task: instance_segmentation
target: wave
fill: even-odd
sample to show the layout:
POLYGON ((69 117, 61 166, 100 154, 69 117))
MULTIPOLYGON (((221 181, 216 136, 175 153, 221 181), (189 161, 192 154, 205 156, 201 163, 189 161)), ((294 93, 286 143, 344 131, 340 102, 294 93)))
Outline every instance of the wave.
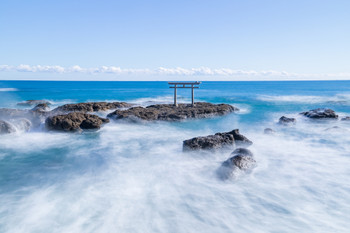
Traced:
POLYGON ((17 88, 0 88, 0 92, 6 92, 19 91, 17 88))
POLYGON ((302 95, 278 95, 280 96, 274 95, 260 95, 256 98, 259 100, 270 102, 285 102, 306 103, 334 103, 338 103, 349 104, 350 102, 350 94, 337 94, 339 95, 329 96, 322 96, 302 95))

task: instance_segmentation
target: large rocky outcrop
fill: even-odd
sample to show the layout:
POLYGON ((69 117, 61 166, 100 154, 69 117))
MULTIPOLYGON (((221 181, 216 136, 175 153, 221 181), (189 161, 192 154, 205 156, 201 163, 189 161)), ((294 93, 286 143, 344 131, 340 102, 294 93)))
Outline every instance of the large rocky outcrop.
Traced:
POLYGON ((179 104, 177 107, 173 105, 169 104, 163 104, 153 105, 146 107, 136 107, 130 108, 126 110, 117 110, 109 114, 108 117, 116 119, 138 119, 150 121, 158 120, 167 121, 177 121, 190 118, 204 118, 210 116, 224 115, 239 110, 239 109, 227 104, 214 104, 202 102, 198 102, 193 106, 190 104, 179 104))
POLYGON ((227 147, 234 147, 235 145, 240 146, 249 146, 253 143, 250 140, 241 134, 240 134, 238 129, 236 129, 229 132, 221 133, 217 133, 214 135, 210 135, 202 137, 197 137, 183 141, 183 150, 185 151, 196 150, 204 150, 217 149, 227 147))
POLYGON ((244 148, 238 148, 231 153, 232 157, 223 162, 221 166, 218 171, 218 175, 223 179, 227 179, 235 176, 235 173, 237 173, 241 171, 245 172, 249 172, 254 168, 256 167, 256 161, 253 157, 253 153, 249 150, 244 148))
POLYGON ((315 109, 308 111, 300 113, 301 114, 309 118, 316 119, 337 119, 338 117, 338 115, 333 110, 326 108, 317 108, 319 109, 315 109))
POLYGON ((51 130, 64 131, 76 131, 82 129, 99 129, 103 123, 105 123, 109 122, 109 119, 102 118, 98 116, 95 115, 78 112, 73 112, 68 114, 62 115, 51 116, 47 118, 45 123, 47 128, 47 129, 51 130))
POLYGON ((52 111, 55 112, 89 112, 104 111, 112 109, 121 108, 127 108, 132 106, 131 104, 124 102, 90 102, 86 103, 68 104, 66 104, 57 108, 52 111))
POLYGON ((7 134, 16 132, 16 130, 14 126, 8 122, 6 121, 0 120, 0 134, 7 134))

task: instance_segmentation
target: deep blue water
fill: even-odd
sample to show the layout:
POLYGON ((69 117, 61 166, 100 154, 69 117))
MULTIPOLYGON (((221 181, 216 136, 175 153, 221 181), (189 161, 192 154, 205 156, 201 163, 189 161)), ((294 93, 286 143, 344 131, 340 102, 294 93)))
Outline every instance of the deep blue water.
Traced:
MULTIPOLYGON (((137 123, 112 121, 97 131, 78 133, 63 133, 47 132, 44 127, 32 129, 26 132, 18 128, 16 133, 0 136, 0 232, 202 232, 348 232, 350 215, 350 123, 340 119, 350 115, 350 81, 285 81, 281 82, 203 82, 195 93, 195 100, 231 104, 240 108, 240 112, 221 117, 173 122, 147 122, 137 123), (182 141, 193 137, 228 131, 237 128, 254 143, 250 148, 258 165, 250 174, 237 173, 235 179, 223 181, 218 178, 217 171, 223 161, 230 157, 230 151, 187 153, 182 153, 182 141), (327 121, 310 121, 297 113, 319 107, 333 109, 339 114, 339 120, 327 121), (283 115, 296 118, 297 123, 289 128, 278 125, 278 119, 283 115), (277 132, 271 136, 262 132, 268 126, 277 132)), ((51 108, 68 103, 95 101, 126 101, 144 106, 157 103, 172 103, 174 90, 169 89, 167 82, 77 82, 55 81, 0 81, 0 108, 23 108, 16 103, 31 99, 44 99, 53 103, 51 108)), ((179 89, 177 102, 190 102, 190 89, 179 89)))

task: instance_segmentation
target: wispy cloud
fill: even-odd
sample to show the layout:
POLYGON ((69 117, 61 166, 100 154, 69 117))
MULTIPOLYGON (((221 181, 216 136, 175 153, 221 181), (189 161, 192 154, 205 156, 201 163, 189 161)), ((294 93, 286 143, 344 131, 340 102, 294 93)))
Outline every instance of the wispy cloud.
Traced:
POLYGON ((225 68, 214 69, 206 67, 192 68, 180 68, 182 67, 170 68, 160 67, 156 69, 125 69, 115 66, 104 66, 93 68, 84 68, 77 65, 70 67, 64 67, 56 65, 52 66, 32 65, 24 65, 22 64, 17 66, 4 65, 0 65, 0 71, 5 72, 19 72, 42 73, 51 73, 62 74, 73 73, 96 74, 132 75, 145 75, 168 76, 196 76, 219 77, 248 77, 252 78, 257 77, 270 77, 274 78, 278 77, 283 78, 306 79, 350 79, 350 73, 319 74, 311 74, 293 73, 284 71, 266 70, 261 71, 247 70, 241 70, 225 68))

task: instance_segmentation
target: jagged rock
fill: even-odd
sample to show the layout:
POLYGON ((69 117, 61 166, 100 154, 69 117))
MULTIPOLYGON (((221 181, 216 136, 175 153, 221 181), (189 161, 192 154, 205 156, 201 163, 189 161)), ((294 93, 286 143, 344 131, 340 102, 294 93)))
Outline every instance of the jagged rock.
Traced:
POLYGON ((319 108, 317 109, 316 109, 300 113, 301 114, 309 118, 316 119, 337 119, 338 117, 334 111, 330 109, 326 108, 319 108))
POLYGON ((350 121, 350 116, 345 116, 347 117, 344 117, 340 120, 343 121, 350 121))
POLYGON ((138 119, 150 121, 158 120, 167 121, 177 121, 190 118, 204 118, 209 116, 224 115, 239 110, 239 109, 227 104, 214 104, 202 102, 197 102, 194 107, 190 104, 179 104, 177 107, 173 105, 169 104, 163 104, 153 105, 146 107, 136 107, 130 108, 126 110, 117 110, 109 114, 108 113, 108 117, 116 119, 138 119))
POLYGON ((229 132, 221 133, 217 133, 214 135, 210 135, 203 137, 197 137, 183 141, 183 149, 184 151, 195 150, 200 150, 217 149, 225 147, 233 147, 236 145, 245 146, 249 146, 253 143, 252 142, 244 136, 240 134, 238 129, 236 129, 229 132))
POLYGON ((294 118, 290 118, 283 116, 279 119, 279 122, 277 122, 281 125, 286 125, 284 126, 294 124, 296 123, 296 119, 294 118))
POLYGON ((49 110, 49 108, 48 104, 44 103, 40 104, 39 104, 35 106, 32 110, 33 111, 41 112, 45 112, 49 110))
POLYGON ((251 151, 245 148, 238 148, 231 153, 232 157, 223 162, 221 166, 218 170, 218 175, 223 179, 227 179, 233 177, 237 172, 241 171, 245 172, 249 172, 254 168, 256 167, 256 162, 251 151))
POLYGON ((265 128, 264 130, 264 134, 274 134, 275 132, 273 129, 269 128, 265 128))
POLYGON ((108 123, 109 119, 102 118, 98 116, 95 115, 78 112, 72 112, 72 113, 61 115, 52 116, 47 118, 45 123, 47 128, 50 130, 67 131, 74 131, 82 129, 99 129, 103 123, 108 123))
POLYGON ((104 111, 112 109, 121 108, 127 108, 132 106, 131 104, 124 102, 90 102, 86 103, 68 104, 66 104, 57 108, 52 111, 57 112, 89 112, 104 111))
POLYGON ((7 134, 16 132, 16 130, 14 126, 8 122, 1 120, 0 121, 0 134, 7 134))
POLYGON ((52 104, 48 101, 42 100, 26 100, 28 101, 21 102, 16 105, 25 106, 32 106, 42 104, 50 105, 52 104))

